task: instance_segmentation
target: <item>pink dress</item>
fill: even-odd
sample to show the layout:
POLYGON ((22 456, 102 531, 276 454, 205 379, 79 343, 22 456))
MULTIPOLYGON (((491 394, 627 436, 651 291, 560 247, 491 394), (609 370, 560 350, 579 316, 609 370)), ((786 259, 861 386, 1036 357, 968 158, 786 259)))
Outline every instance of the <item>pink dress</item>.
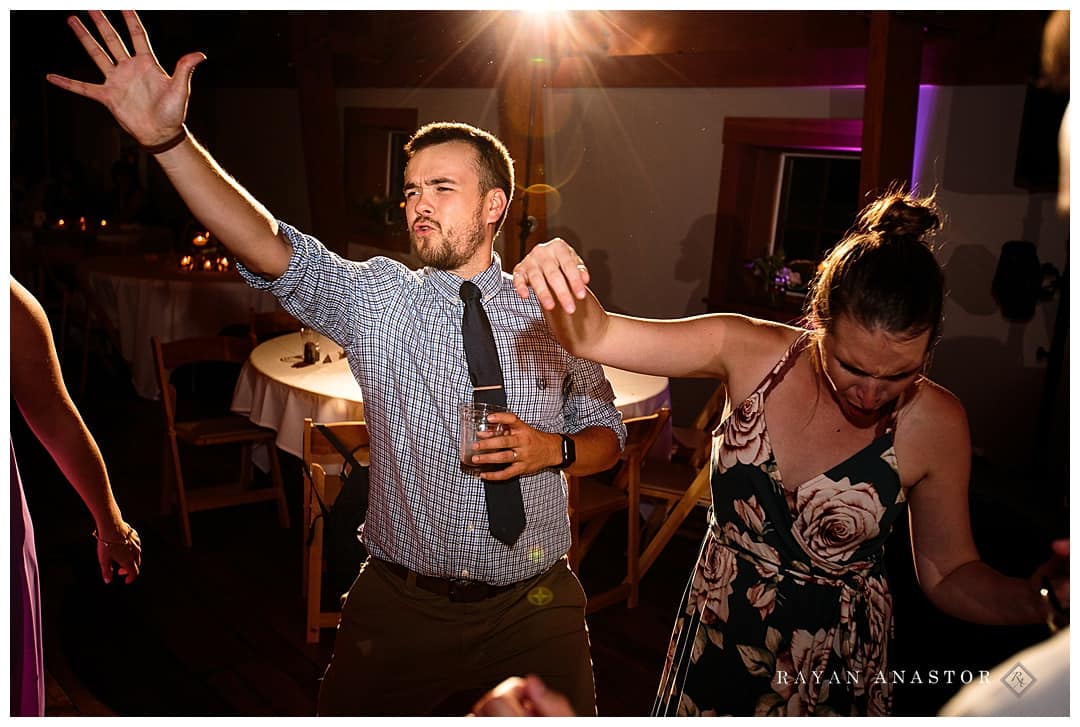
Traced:
POLYGON ((10 488, 11 492, 11 664, 11 716, 44 716, 44 675, 39 582, 33 526, 25 501, 13 446, 11 442, 10 488))

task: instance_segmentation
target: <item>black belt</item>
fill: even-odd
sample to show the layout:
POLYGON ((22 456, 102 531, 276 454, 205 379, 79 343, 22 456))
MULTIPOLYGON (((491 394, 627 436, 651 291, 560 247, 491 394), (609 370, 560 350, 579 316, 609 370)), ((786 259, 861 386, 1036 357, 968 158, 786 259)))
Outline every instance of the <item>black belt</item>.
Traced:
POLYGON ((403 580, 408 580, 410 575, 414 576, 416 586, 424 590, 444 597, 453 602, 474 602, 484 600, 506 592, 516 587, 518 583, 498 586, 479 581, 460 579, 450 579, 424 575, 415 572, 401 565, 383 560, 377 561, 390 572, 403 580))

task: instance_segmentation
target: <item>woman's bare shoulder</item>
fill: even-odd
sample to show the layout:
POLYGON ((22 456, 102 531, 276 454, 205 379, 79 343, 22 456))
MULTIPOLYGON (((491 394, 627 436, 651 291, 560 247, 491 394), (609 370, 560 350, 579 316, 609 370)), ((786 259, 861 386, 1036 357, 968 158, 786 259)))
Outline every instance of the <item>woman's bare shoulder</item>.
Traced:
POLYGON ((922 376, 917 382, 917 394, 911 403, 924 415, 949 419, 960 417, 966 421, 966 414, 963 405, 957 396, 944 387, 922 376))
POLYGON ((744 389, 747 393, 763 379, 795 341, 804 334, 806 330, 785 324, 737 315, 727 316, 729 348, 725 367, 727 371, 729 390, 736 394, 744 389))
POLYGON ((965 442, 969 439, 968 421, 965 409, 958 397, 949 390, 925 377, 921 377, 915 384, 915 393, 908 404, 902 408, 898 418, 898 431, 916 440, 937 443, 961 440, 965 442))

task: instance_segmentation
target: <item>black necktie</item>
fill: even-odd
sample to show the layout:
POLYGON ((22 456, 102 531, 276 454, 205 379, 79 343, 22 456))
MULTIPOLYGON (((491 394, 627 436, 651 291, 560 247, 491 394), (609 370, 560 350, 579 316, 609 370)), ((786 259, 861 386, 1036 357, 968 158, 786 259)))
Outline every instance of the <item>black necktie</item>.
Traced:
MULTIPOLYGON (((478 286, 466 280, 460 288, 460 295, 464 302, 464 311, 462 323, 463 342, 474 391, 474 401, 505 406, 506 400, 502 370, 490 323, 482 305, 482 296, 478 286)), ((490 531, 495 538, 509 546, 513 545, 524 529, 525 517, 519 479, 515 477, 504 481, 484 481, 490 531)))

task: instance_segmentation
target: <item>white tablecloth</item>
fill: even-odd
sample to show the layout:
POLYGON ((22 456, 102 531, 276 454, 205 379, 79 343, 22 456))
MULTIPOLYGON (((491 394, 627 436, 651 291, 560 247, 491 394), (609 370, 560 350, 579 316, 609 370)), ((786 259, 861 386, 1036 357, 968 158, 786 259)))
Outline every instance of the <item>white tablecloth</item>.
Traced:
MULTIPOLYGON (((278 337, 258 345, 241 371, 232 402, 232 411, 248 415, 254 423, 277 430, 277 447, 298 457, 302 457, 303 423, 306 416, 317 422, 363 420, 363 405, 361 392, 344 358, 338 359, 339 346, 320 336, 321 360, 330 355, 332 362, 294 368, 293 364, 301 359, 303 348, 299 333, 278 337)), ((625 419, 647 414, 663 406, 671 406, 668 378, 645 375, 603 367, 616 395, 615 404, 625 419)), ((662 438, 655 451, 670 452, 670 428, 662 438)))
POLYGON ((299 332, 270 339, 256 347, 242 369, 235 390, 231 407, 233 411, 247 415, 253 423, 277 430, 277 445, 281 450, 302 458, 303 427, 304 419, 309 417, 316 422, 360 421, 364 418, 361 392, 345 358, 339 358, 340 347, 323 337, 319 337, 320 363, 296 368, 292 365, 302 360, 303 345, 299 332), (322 363, 329 354, 331 363, 322 363))
POLYGON ((155 256, 130 255, 92 258, 79 265, 79 272, 119 333, 121 353, 130 366, 135 391, 144 398, 156 398, 159 394, 150 341, 152 334, 166 341, 196 336, 215 335, 228 324, 247 324, 251 307, 260 312, 274 310, 279 304, 269 293, 251 289, 233 269, 225 272, 180 272, 172 256, 155 256))

